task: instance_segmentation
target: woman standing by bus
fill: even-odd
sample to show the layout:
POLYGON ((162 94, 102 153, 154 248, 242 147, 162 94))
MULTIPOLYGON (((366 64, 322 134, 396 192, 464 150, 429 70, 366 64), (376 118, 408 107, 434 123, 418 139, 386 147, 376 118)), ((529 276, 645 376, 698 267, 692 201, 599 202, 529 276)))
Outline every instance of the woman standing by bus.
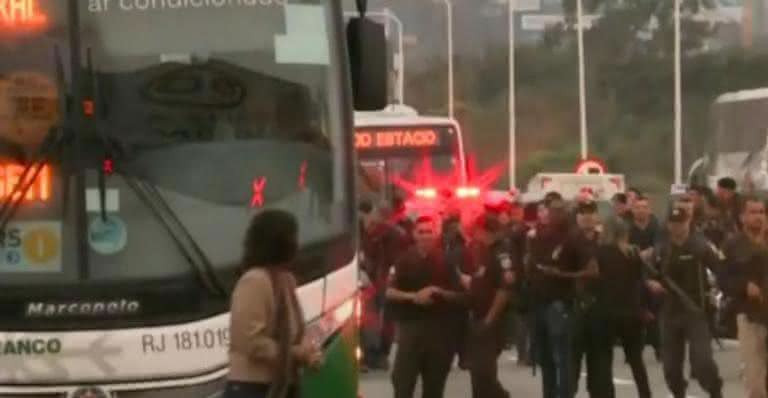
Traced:
POLYGON ((256 215, 249 226, 244 244, 243 273, 234 290, 232 298, 230 327, 231 339, 229 352, 230 372, 224 396, 228 398, 277 398, 298 397, 298 376, 300 367, 318 367, 323 359, 320 348, 304 340, 304 317, 295 292, 297 282, 290 268, 298 250, 298 227, 295 218, 288 213, 277 210, 269 210, 256 215))

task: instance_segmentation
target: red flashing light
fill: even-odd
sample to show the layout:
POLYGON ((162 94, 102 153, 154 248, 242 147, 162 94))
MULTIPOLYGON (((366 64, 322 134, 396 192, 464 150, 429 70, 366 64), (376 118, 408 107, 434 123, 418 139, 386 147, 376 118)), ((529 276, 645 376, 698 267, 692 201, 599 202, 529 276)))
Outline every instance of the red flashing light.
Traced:
POLYGON ((395 173, 392 177, 393 181, 407 194, 406 206, 413 212, 427 214, 438 213, 458 215, 463 222, 469 222, 483 211, 482 196, 503 174, 506 168, 506 164, 499 164, 480 171, 475 165, 474 157, 468 155, 466 166, 466 175, 461 167, 454 167, 449 173, 441 173, 433 171, 431 159, 425 154, 422 163, 411 170, 408 176, 395 173))
POLYGON ((301 165, 299 178, 298 185, 299 190, 303 190, 302 191, 306 189, 306 181, 307 165, 307 161, 304 161, 301 165))
POLYGON ((102 169, 105 175, 110 176, 114 173, 114 163, 112 159, 105 159, 102 165, 102 169))
POLYGON ((607 169, 605 165, 601 160, 594 158, 591 158, 580 161, 575 168, 575 173, 580 174, 587 174, 585 175, 594 174, 605 174, 607 169))
POLYGON ((480 196, 481 192, 480 188, 476 187, 469 186, 465 187, 460 187, 456 189, 456 196, 461 199, 476 198, 480 196))
POLYGON ((38 26, 44 25, 47 21, 47 17, 38 10, 38 0, 0 0, 0 28, 13 29, 38 26))
POLYGON ((420 198, 425 199, 436 199, 438 195, 438 193, 437 189, 433 188, 420 188, 415 191, 415 195, 420 198))
POLYGON ((264 203, 264 190, 266 186, 267 181, 265 177, 262 177, 255 179, 252 185, 253 192, 252 196, 251 205, 252 208, 263 207, 264 203))
POLYGON ((93 101, 91 100, 84 100, 82 106, 83 104, 83 112, 86 117, 92 117, 95 113, 95 105, 93 101))

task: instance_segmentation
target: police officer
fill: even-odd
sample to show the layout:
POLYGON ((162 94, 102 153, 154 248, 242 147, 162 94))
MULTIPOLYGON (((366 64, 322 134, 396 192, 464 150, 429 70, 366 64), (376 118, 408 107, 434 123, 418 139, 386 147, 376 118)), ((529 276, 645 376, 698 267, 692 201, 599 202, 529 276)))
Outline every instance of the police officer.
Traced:
MULTIPOLYGON (((596 290, 597 301, 595 305, 597 317, 608 334, 603 348, 609 348, 607 354, 612 357, 612 346, 617 341, 621 341, 627 362, 631 368, 639 398, 651 398, 651 393, 647 371, 643 361, 644 329, 646 306, 645 271, 639 249, 629 243, 629 228, 623 220, 616 220, 610 229, 611 233, 603 236, 601 244, 597 252, 597 256, 600 273, 596 290)), ((612 380, 612 360, 609 359, 599 365, 608 365, 603 368, 605 380, 612 380)), ((607 398, 614 398, 615 392, 611 383, 603 396, 607 398)))
MULTIPOLYGON (((498 247, 503 248, 501 254, 505 268, 505 275, 510 285, 513 282, 511 274, 513 268, 517 263, 515 262, 519 254, 518 239, 521 232, 517 222, 512 219, 512 213, 513 206, 507 199, 492 203, 486 203, 485 208, 485 214, 494 220, 500 227, 498 234, 498 247)), ((512 340, 515 313, 511 305, 507 305, 504 317, 505 331, 505 340, 504 347, 508 348, 512 340)))
POLYGON ((571 375, 574 395, 578 389, 582 359, 586 358, 587 368, 587 387, 590 397, 597 398, 607 397, 612 388, 612 379, 610 375, 612 346, 608 343, 610 336, 596 305, 597 267, 596 254, 599 236, 598 227, 600 220, 596 203, 591 200, 581 201, 576 210, 577 216, 577 227, 570 235, 563 248, 562 259, 571 269, 592 271, 586 277, 575 281, 577 290, 574 325, 573 344, 573 370, 571 375))
POLYGON ((460 323, 461 308, 466 298, 457 275, 448 265, 441 250, 438 220, 423 215, 414 222, 414 239, 416 243, 396 263, 386 296, 393 306, 398 329, 397 348, 392 376, 395 398, 413 398, 417 381, 421 377, 423 398, 443 398, 445 385, 454 358, 460 323))
POLYGON ((768 357, 768 349, 766 345, 768 337, 768 295, 768 241, 766 237, 766 204, 756 197, 746 197, 741 210, 742 231, 726 243, 724 249, 727 263, 723 286, 727 294, 734 299, 734 307, 737 314, 738 334, 742 359, 745 365, 744 380, 748 398, 767 398, 766 384, 768 357))
POLYGON ((737 183, 733 178, 725 177, 718 180, 716 194, 720 203, 722 214, 728 221, 738 225, 739 223, 739 204, 741 201, 738 193, 737 192, 737 183))
POLYGON ((385 219, 387 210, 382 208, 374 209, 367 203, 361 203, 362 242, 362 268, 370 282, 363 292, 364 299, 363 304, 365 308, 362 329, 363 361, 364 368, 375 369, 385 369, 389 367, 388 360, 392 343, 394 331, 389 314, 385 314, 385 296, 388 275, 399 253, 403 251, 408 244, 404 232, 399 228, 385 219))
POLYGON ((502 239, 502 226, 498 219, 486 213, 475 221, 473 228, 472 255, 472 272, 467 281, 471 318, 470 336, 468 349, 473 398, 504 398, 510 396, 498 380, 498 358, 504 346, 504 316, 510 293, 508 281, 505 277, 505 263, 508 258, 507 248, 502 239))
POLYGON ((514 343, 516 347, 518 364, 524 366, 531 366, 530 337, 531 312, 528 298, 529 294, 529 288, 525 272, 524 262, 526 242, 526 236, 529 229, 524 220, 523 208, 520 204, 513 201, 509 205, 506 218, 509 222, 505 222, 504 216, 500 219, 505 226, 504 231, 510 250, 510 257, 514 278, 509 308, 510 318, 510 336, 514 338, 514 343))
POLYGON ((650 199, 645 196, 641 195, 635 198, 631 211, 632 216, 630 221, 628 221, 629 229, 629 237, 630 243, 638 248, 642 252, 650 253, 649 249, 654 248, 660 236, 660 227, 658 221, 652 212, 650 199))
POLYGON ((663 368, 666 382, 670 391, 675 398, 684 398, 688 386, 683 373, 686 346, 688 344, 692 375, 712 398, 722 398, 722 380, 712 354, 711 341, 712 337, 706 314, 707 301, 707 267, 717 274, 720 258, 714 247, 700 235, 691 233, 690 215, 684 208, 674 207, 668 217, 666 242, 662 243, 656 252, 657 279, 648 283, 649 288, 658 295, 664 294, 664 302, 661 309, 660 315, 663 368))
MULTIPOLYGON (((454 212, 447 214, 443 221, 442 234, 442 246, 446 263, 450 270, 455 273, 456 278, 460 279, 468 267, 470 256, 467 245, 467 240, 462 230, 461 219, 461 215, 454 212)), ((456 346, 456 352, 459 360, 458 364, 460 368, 466 370, 468 366, 466 356, 467 351, 466 346, 467 340, 469 336, 469 313, 465 310, 459 316, 461 322, 460 326, 460 332, 456 346)))
POLYGON ((702 203, 701 214, 697 228, 708 239, 717 247, 721 248, 725 241, 736 234, 738 231, 735 224, 729 223, 727 219, 723 215, 720 208, 719 202, 713 193, 705 193, 701 199, 702 203))
POLYGON ((630 206, 628 198, 625 193, 616 193, 612 198, 612 203, 615 217, 626 220, 631 220, 632 214, 632 209, 630 206))
POLYGON ((413 232, 414 224, 409 216, 406 204, 406 200, 400 195, 395 195, 392 199, 391 209, 392 210, 389 221, 403 230, 408 238, 413 237, 413 232))
POLYGON ((704 204, 705 198, 709 191, 706 187, 696 185, 689 187, 687 195, 691 200, 693 204, 693 215, 692 219, 694 224, 698 224, 702 222, 702 218, 704 217, 704 204))
POLYGON ((584 270, 573 268, 579 264, 563 261, 562 254, 568 234, 569 218, 563 202, 559 199, 553 198, 539 206, 539 224, 528 233, 526 272, 530 276, 531 290, 531 297, 534 314, 534 329, 532 345, 542 371, 543 398, 572 398, 571 322, 575 297, 574 276, 578 276, 584 270))
MULTIPOLYGON (((651 210, 651 202, 649 197, 642 195, 637 195, 633 203, 632 210, 632 217, 629 223, 629 243, 637 248, 640 252, 640 256, 647 261, 652 261, 653 253, 655 247, 661 239, 662 233, 661 226, 651 210)), ((659 298, 647 297, 648 311, 645 315, 647 322, 645 329, 646 335, 646 342, 653 347, 655 354, 657 360, 661 360, 661 348, 658 319, 658 312, 660 308, 659 298)))

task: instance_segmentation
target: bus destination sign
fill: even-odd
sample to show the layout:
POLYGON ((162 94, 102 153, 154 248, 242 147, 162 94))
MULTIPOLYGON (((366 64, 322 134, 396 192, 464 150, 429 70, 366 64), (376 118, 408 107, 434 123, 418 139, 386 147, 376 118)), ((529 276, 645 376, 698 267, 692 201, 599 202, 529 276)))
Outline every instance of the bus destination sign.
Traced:
POLYGON ((0 3, 0 28, 9 28, 14 29, 44 25, 47 19, 45 15, 38 10, 38 0, 2 0, 0 3))
POLYGON ((412 148, 432 148, 441 145, 440 134, 437 130, 430 128, 415 128, 411 129, 383 130, 358 130, 355 134, 355 149, 360 150, 412 148))

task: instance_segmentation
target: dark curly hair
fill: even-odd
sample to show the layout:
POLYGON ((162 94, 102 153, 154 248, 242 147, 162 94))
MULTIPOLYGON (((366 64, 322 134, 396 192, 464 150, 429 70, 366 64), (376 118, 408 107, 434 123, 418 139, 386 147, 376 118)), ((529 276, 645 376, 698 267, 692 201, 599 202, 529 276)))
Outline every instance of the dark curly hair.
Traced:
POLYGON ((256 267, 261 267, 265 268, 279 266, 293 261, 298 250, 298 224, 296 218, 288 212, 280 210, 266 210, 253 217, 247 230, 244 242, 244 253, 241 266, 243 271, 256 267))

